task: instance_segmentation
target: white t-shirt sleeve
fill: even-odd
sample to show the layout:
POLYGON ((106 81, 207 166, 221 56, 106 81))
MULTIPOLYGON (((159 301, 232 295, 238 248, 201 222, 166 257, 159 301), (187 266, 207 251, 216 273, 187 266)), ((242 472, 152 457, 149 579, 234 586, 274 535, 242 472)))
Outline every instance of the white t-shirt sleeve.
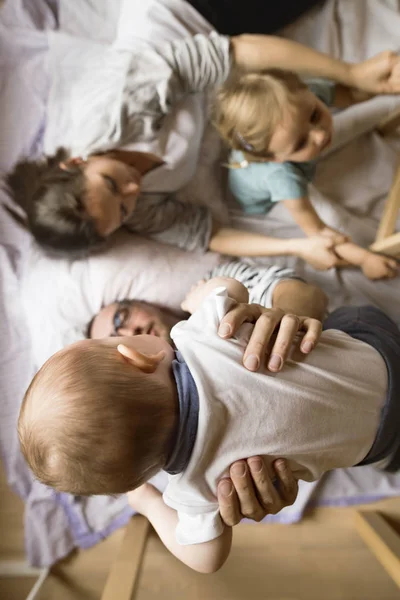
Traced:
MULTIPOLYGON (((203 301, 197 310, 191 316, 187 321, 181 321, 171 329, 171 338, 176 344, 179 350, 179 339, 181 331, 186 336, 192 332, 194 335, 207 333, 207 332, 218 337, 217 332, 222 319, 236 302, 228 296, 228 292, 225 287, 221 286, 212 291, 203 301)), ((248 344, 253 327, 252 323, 244 323, 237 332, 233 338, 244 348, 248 344)))
POLYGON ((162 56, 174 75, 171 79, 171 92, 177 87, 176 94, 201 92, 213 88, 226 80, 230 72, 231 67, 230 42, 229 38, 213 32, 207 36, 200 34, 167 44, 162 50, 162 56))
POLYGON ((222 535, 224 530, 224 526, 218 509, 213 511, 195 515, 177 512, 179 521, 176 530, 176 538, 178 543, 182 545, 187 545, 203 543, 210 541, 222 535))
POLYGON ((179 329, 184 326, 185 331, 191 330, 210 331, 215 332, 218 328, 220 322, 235 302, 233 299, 228 296, 228 292, 226 288, 222 286, 214 289, 203 301, 199 307, 190 317, 187 321, 182 321, 172 329, 179 329))

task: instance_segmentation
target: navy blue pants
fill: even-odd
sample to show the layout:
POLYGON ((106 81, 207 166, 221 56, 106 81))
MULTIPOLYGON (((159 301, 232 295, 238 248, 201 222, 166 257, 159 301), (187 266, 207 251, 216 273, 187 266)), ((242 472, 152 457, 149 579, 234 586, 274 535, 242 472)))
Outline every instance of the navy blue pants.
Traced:
POLYGON ((367 456, 359 465, 367 465, 385 459, 389 459, 385 471, 394 472, 400 470, 400 332, 396 324, 378 308, 371 306, 356 307, 346 306, 333 311, 323 324, 323 330, 334 329, 343 331, 352 337, 367 343, 380 353, 386 364, 388 375, 388 388, 386 401, 381 413, 381 420, 375 441, 367 456))

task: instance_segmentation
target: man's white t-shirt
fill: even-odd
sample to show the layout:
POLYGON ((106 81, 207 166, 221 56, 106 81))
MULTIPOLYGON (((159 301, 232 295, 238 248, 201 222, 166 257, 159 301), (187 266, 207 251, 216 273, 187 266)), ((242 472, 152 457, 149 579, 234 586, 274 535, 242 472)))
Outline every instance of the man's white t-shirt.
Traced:
POLYGON ((325 471, 353 466, 366 456, 375 439, 387 390, 387 370, 383 359, 374 348, 340 331, 330 330, 323 332, 317 348, 308 356, 295 349, 280 373, 274 374, 262 369, 256 373, 247 371, 242 365, 243 351, 254 326, 244 323, 236 337, 228 342, 217 335, 218 325, 233 303, 224 288, 220 288, 205 300, 199 310, 187 321, 180 322, 172 329, 171 336, 191 372, 199 394, 199 408, 197 436, 187 468, 180 474, 171 476, 163 500, 178 512, 177 540, 182 544, 202 543, 218 537, 224 531, 216 497, 217 481, 228 474, 230 465, 237 460, 260 454, 271 462, 278 457, 285 457, 296 479, 311 481, 319 478, 325 471))

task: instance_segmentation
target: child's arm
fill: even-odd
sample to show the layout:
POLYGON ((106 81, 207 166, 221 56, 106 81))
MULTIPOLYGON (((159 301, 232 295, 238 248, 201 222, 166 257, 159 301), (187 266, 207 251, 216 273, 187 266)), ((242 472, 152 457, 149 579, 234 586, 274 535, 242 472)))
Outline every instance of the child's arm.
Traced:
POLYGON ((387 256, 376 254, 353 243, 349 242, 336 246, 335 249, 336 253, 342 258, 349 263, 356 266, 360 266, 365 276, 372 280, 390 278, 394 278, 398 273, 398 264, 396 259, 387 256))
POLYGON ((148 519, 164 544, 174 556, 191 568, 201 573, 213 573, 222 567, 229 555, 232 541, 232 527, 225 527, 222 535, 208 542, 189 545, 182 545, 177 542, 175 533, 178 522, 177 512, 164 503, 161 493, 150 484, 145 484, 132 492, 128 493, 129 504, 148 519))
POLYGON ((226 227, 219 227, 216 222, 214 226, 214 231, 210 239, 208 249, 221 254, 238 257, 245 256, 251 257, 256 256, 267 256, 296 255, 298 250, 297 245, 298 240, 292 240, 269 237, 264 235, 226 227))
POLYGON ((308 236, 320 234, 330 237, 335 244, 339 244, 347 241, 347 237, 334 229, 329 227, 321 220, 307 196, 299 198, 284 200, 283 203, 297 224, 304 232, 308 236))

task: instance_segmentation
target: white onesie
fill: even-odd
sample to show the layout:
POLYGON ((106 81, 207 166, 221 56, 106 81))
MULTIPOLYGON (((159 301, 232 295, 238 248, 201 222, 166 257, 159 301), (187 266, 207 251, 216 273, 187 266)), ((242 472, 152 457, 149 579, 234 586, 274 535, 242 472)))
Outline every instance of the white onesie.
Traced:
POLYGON ((225 288, 218 288, 203 303, 198 311, 187 321, 180 322, 172 329, 171 337, 186 362, 196 385, 199 397, 199 407, 197 435, 188 465, 182 473, 171 476, 163 497, 166 504, 178 511, 177 541, 183 544, 201 543, 218 537, 224 531, 216 497, 217 481, 228 474, 229 466, 237 460, 256 455, 264 455, 269 462, 278 457, 286 458, 295 478, 309 481, 315 480, 328 470, 353 466, 365 457, 374 442, 387 389, 387 370, 382 356, 369 345, 337 330, 324 331, 318 345, 310 355, 304 355, 296 348, 280 373, 274 374, 263 369, 256 373, 248 371, 242 366, 243 351, 254 326, 244 323, 236 337, 228 342, 217 335, 219 323, 233 303, 225 288))

